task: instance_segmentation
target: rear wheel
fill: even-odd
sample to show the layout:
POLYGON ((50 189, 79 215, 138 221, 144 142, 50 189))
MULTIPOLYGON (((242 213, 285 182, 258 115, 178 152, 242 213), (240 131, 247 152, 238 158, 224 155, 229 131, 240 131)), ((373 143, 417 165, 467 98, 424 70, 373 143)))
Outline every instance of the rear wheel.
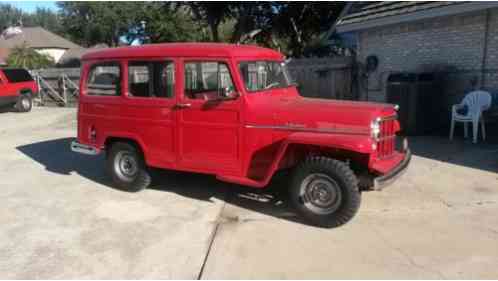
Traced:
POLYGON ((15 106, 18 111, 21 112, 27 112, 31 111, 32 107, 32 96, 30 93, 26 93, 20 95, 17 102, 15 106))
POLYGON ((146 166, 143 156, 140 150, 133 145, 125 142, 119 142, 112 144, 107 159, 107 167, 108 171, 111 176, 113 181, 120 189, 131 192, 136 192, 147 188, 151 182, 151 178, 146 166))
POLYGON ((352 170, 344 163, 334 159, 323 157, 311 157, 306 160, 297 167, 293 176, 290 191, 290 197, 292 203, 300 215, 306 219, 311 224, 323 227, 336 227, 344 224, 351 220, 357 212, 360 206, 361 198, 357 180, 352 170))

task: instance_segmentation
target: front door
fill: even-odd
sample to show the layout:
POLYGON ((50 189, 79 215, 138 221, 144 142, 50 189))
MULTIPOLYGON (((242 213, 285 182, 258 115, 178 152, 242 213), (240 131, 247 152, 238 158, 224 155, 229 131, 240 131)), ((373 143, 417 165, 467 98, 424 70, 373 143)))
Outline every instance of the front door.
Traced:
POLYGON ((180 166, 186 169, 219 173, 239 173, 241 166, 240 144, 242 131, 241 120, 241 107, 242 101, 241 96, 231 100, 219 100, 219 93, 222 89, 226 91, 236 91, 232 77, 233 77, 229 62, 225 60, 185 59, 182 64, 181 73, 182 71, 181 87, 182 91, 177 109, 178 109, 179 147, 178 153, 180 166))

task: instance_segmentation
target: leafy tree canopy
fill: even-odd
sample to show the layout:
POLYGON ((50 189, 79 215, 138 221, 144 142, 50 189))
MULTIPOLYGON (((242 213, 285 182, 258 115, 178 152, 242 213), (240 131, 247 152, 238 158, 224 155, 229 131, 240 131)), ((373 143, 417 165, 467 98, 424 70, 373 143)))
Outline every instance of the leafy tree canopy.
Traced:
POLYGON ((32 13, 27 13, 9 4, 0 4, 0 32, 6 28, 10 26, 16 26, 21 25, 29 27, 40 26, 52 32, 62 34, 63 30, 61 23, 58 17, 57 13, 45 8, 38 8, 32 13))
POLYGON ((7 4, 0 4, 0 28, 18 23, 21 19, 25 26, 39 25, 86 47, 104 43, 110 46, 117 46, 121 44, 144 43, 206 41, 254 44, 277 49, 292 57, 312 56, 333 54, 337 48, 323 43, 321 35, 326 34, 331 25, 335 22, 346 2, 292 2, 288 1, 228 2, 197 1, 177 2, 106 2, 91 1, 87 2, 58 2, 59 11, 57 13, 44 9, 39 9, 31 14, 27 14, 7 4))

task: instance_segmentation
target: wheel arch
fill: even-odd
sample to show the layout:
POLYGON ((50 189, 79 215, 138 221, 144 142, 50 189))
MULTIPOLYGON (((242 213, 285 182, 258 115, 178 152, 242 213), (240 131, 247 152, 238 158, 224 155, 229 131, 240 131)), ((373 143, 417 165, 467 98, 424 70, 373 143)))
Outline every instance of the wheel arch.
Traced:
POLYGON ((31 89, 27 88, 23 88, 19 90, 19 95, 25 95, 30 94, 28 95, 33 95, 33 93, 31 89))
MULTIPOLYGON (((132 145, 138 149, 142 154, 144 158, 144 159, 147 163, 147 159, 143 143, 138 139, 130 136, 120 136, 110 135, 105 138, 103 145, 106 150, 108 150, 114 143, 121 142, 128 143, 132 145)), ((108 153, 106 153, 107 157, 108 153)))
POLYGON ((329 134, 301 132, 289 135, 281 144, 277 152, 273 161, 268 169, 264 178, 264 185, 268 183, 276 171, 283 169, 294 167, 307 156, 322 155, 341 160, 350 160, 354 163, 358 163, 360 167, 368 168, 368 164, 369 158, 372 152, 372 141, 369 136, 363 135, 329 134))

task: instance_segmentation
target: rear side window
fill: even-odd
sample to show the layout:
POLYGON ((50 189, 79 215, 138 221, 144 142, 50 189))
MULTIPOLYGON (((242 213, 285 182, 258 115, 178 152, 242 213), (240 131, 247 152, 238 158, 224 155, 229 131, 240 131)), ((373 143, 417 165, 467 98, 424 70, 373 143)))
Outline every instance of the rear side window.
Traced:
POLYGON ((97 64, 92 66, 89 72, 86 85, 87 89, 86 90, 87 95, 114 96, 120 95, 121 68, 118 63, 107 63, 103 64, 97 64))
POLYGON ((169 98, 173 97, 175 83, 174 68, 174 63, 165 61, 134 61, 128 63, 128 81, 129 83, 128 88, 129 95, 133 97, 150 97, 169 98))
POLYGON ((23 69, 4 69, 2 70, 7 79, 10 83, 15 83, 33 81, 32 77, 27 70, 23 69))

